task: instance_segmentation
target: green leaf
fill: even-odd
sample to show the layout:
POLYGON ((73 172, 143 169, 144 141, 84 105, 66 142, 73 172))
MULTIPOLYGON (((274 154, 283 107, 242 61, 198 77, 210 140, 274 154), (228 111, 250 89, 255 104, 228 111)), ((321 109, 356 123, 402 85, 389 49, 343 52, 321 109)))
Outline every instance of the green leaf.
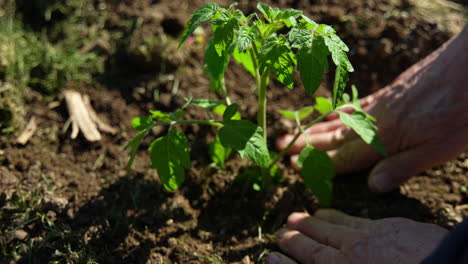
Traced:
POLYGON ((158 138, 152 142, 149 148, 151 155, 151 167, 156 169, 164 187, 168 190, 176 190, 185 179, 185 171, 183 170, 191 167, 190 156, 188 150, 188 143, 186 137, 182 132, 171 129, 167 136, 158 138))
POLYGON ((280 9, 276 8, 273 8, 266 4, 259 2, 257 5, 257 9, 262 13, 267 21, 271 22, 275 20, 277 16, 280 12, 280 9))
POLYGON ((238 49, 240 53, 244 52, 251 46, 253 41, 255 37, 255 30, 252 28, 248 26, 241 26, 239 30, 238 43, 238 49))
POLYGON ((265 45, 262 48, 259 55, 259 64, 260 72, 264 72, 267 67, 271 72, 273 72, 278 80, 283 84, 289 88, 294 88, 294 71, 293 67, 296 61, 290 47, 286 43, 285 39, 281 38, 272 38, 267 40, 265 45))
MULTIPOLYGON (((223 104, 221 104, 217 106, 212 110, 215 114, 222 115, 223 115, 227 107, 223 104)), ((237 113, 232 117, 231 116, 231 120, 241 120, 241 116, 239 112, 235 112, 237 113)))
POLYGON ((307 25, 307 29, 312 29, 318 26, 318 24, 314 21, 308 17, 304 15, 301 15, 301 22, 305 22, 307 25))
POLYGON ((292 120, 296 120, 296 114, 297 112, 300 121, 301 121, 309 116, 313 113, 314 109, 315 108, 311 106, 307 106, 297 111, 279 110, 279 113, 283 115, 285 117, 292 120))
POLYGON ((236 104, 235 104, 228 105, 223 114, 223 121, 227 121, 232 119, 236 114, 237 113, 238 105, 236 104))
POLYGON ((278 15, 277 15, 275 19, 278 20, 286 20, 292 17, 292 18, 296 18, 302 15, 302 11, 290 8, 286 8, 288 9, 281 10, 278 15))
POLYGON ((190 102, 194 105, 200 107, 207 110, 211 110, 218 106, 222 104, 223 103, 219 101, 215 101, 208 99, 194 99, 190 102))
POLYGON ((150 110, 151 117, 154 121, 155 120, 163 122, 168 122, 172 121, 171 114, 169 113, 165 113, 160 111, 154 110, 150 110))
POLYGON ((311 31, 303 26, 299 26, 301 27, 296 27, 292 28, 289 34, 289 40, 291 44, 292 47, 295 48, 307 47, 312 45, 313 36, 311 31))
POLYGON ((233 54, 233 58, 239 63, 244 66, 245 69, 251 74, 255 77, 256 74, 255 69, 254 62, 253 64, 252 58, 249 53, 245 52, 241 52, 240 53, 239 48, 236 48, 233 54))
POLYGON ((333 109, 332 104, 327 98, 321 97, 317 97, 315 98, 316 102, 316 105, 313 107, 318 111, 322 114, 322 115, 329 112, 333 109))
POLYGON ((347 126, 352 128, 366 143, 371 145, 377 152, 387 157, 388 153, 383 145, 377 136, 377 127, 373 124, 371 120, 368 119, 366 114, 362 112, 357 111, 351 114, 346 113, 338 111, 341 121, 347 126))
POLYGON ((192 14, 192 18, 188 21, 187 25, 182 35, 178 46, 180 47, 185 41, 188 36, 192 34, 199 25, 199 24, 208 20, 212 18, 217 12, 219 8, 218 4, 212 3, 206 3, 203 7, 197 10, 192 14))
POLYGON ((262 136, 263 131, 262 128, 257 126, 251 122, 246 120, 229 120, 224 122, 224 126, 220 129, 219 134, 220 141, 223 146, 232 148, 238 151, 242 158, 244 155, 256 164, 264 168, 268 167, 270 162, 270 157, 266 143, 262 136))
POLYGON ((344 43, 337 35, 334 34, 329 37, 327 36, 324 37, 325 44, 328 48, 330 52, 332 55, 332 59, 337 67, 341 65, 341 66, 349 72, 353 72, 355 70, 354 69, 347 56, 346 53, 349 49, 344 43))
POLYGON ((223 85, 224 79, 224 74, 228 64, 230 55, 227 53, 223 53, 223 55, 219 56, 214 46, 215 42, 213 37, 208 42, 204 60, 205 60, 205 64, 210 78, 210 90, 214 92, 219 91, 223 85))
POLYGON ((296 56, 298 65, 297 66, 298 70, 300 73, 300 77, 306 91, 310 95, 314 93, 318 88, 323 79, 324 72, 328 65, 327 57, 329 52, 326 46, 325 46, 323 38, 318 35, 311 44, 312 45, 307 45, 300 48, 296 56))
POLYGON ((333 184, 332 180, 335 174, 333 163, 325 151, 317 150, 307 145, 301 152, 297 163, 302 166, 301 175, 303 177, 305 186, 311 189, 314 194, 322 205, 327 206, 331 204, 333 189, 333 184))
POLYGON ((284 27, 284 24, 280 23, 269 23, 265 24, 262 20, 256 20, 253 24, 253 25, 258 31, 261 37, 265 39, 273 35, 274 35, 275 32, 284 27))
POLYGON ((221 167, 223 167, 225 162, 230 155, 232 151, 231 148, 225 147, 222 145, 220 140, 218 136, 217 136, 213 142, 209 144, 209 153, 211 158, 215 164, 221 167))
POLYGON ((133 128, 139 131, 141 131, 147 128, 153 124, 154 124, 153 120, 150 116, 147 116, 143 117, 137 117, 133 118, 131 122, 133 128))
POLYGON ((335 74, 335 80, 333 90, 333 109, 336 109, 337 106, 341 97, 344 92, 347 83, 349 79, 347 69, 341 64, 337 66, 335 74))
POLYGON ((234 37, 234 33, 239 27, 237 19, 233 18, 226 21, 217 27, 215 31, 213 39, 214 43, 214 47, 218 56, 222 57, 230 55, 231 51, 228 51, 229 47, 233 44, 234 37))

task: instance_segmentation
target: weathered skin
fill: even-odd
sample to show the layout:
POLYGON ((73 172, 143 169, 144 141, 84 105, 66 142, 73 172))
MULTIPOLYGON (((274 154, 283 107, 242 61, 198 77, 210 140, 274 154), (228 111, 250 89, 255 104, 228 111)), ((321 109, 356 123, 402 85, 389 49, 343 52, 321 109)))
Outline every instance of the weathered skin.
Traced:
MULTIPOLYGON (((432 166, 452 159, 468 148, 468 25, 463 31, 427 57, 404 72, 391 84, 378 92, 361 99, 364 110, 377 118, 378 134, 390 154, 387 158, 376 153, 353 132, 339 121, 336 114, 331 116, 329 121, 317 124, 307 131, 313 146, 319 149, 327 150, 335 164, 338 174, 364 169, 376 164, 371 173, 368 186, 375 192, 387 192, 397 187, 409 178, 432 166)), ((304 138, 300 137, 290 151, 293 163, 297 160, 297 155, 306 144, 304 138)), ((278 149, 284 149, 291 139, 293 135, 286 135, 278 139, 277 144, 278 149)))
POLYGON ((420 263, 439 243, 447 231, 437 225, 421 223, 402 218, 389 218, 377 220, 372 220, 350 216, 335 210, 319 210, 313 217, 303 213, 294 213, 288 217, 288 228, 281 231, 278 236, 278 244, 282 251, 291 257, 276 252, 270 253, 266 259, 269 264, 289 264, 296 263, 293 259, 305 264, 312 263, 316 264, 327 263, 354 263, 358 264, 367 263, 391 264, 402 263, 420 263))

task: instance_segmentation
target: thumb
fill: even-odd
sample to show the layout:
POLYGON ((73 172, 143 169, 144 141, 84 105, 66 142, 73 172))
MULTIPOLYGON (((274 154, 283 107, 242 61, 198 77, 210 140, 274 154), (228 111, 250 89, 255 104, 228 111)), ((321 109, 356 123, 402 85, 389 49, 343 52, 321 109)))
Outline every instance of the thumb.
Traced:
POLYGON ((445 157, 443 150, 446 147, 427 143, 426 144, 417 146, 417 147, 404 151, 384 159, 377 164, 371 172, 368 183, 371 190, 378 193, 388 192, 396 188, 410 178, 422 171, 429 168, 438 163, 443 162, 451 158, 445 157))

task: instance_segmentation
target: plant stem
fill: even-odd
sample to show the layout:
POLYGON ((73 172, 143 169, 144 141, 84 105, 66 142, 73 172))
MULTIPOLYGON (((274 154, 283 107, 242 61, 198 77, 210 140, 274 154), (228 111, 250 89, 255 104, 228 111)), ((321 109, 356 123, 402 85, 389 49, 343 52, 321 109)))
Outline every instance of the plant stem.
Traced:
POLYGON ((231 105, 231 100, 226 88, 225 83, 224 77, 222 78, 221 79, 221 88, 224 98, 225 96, 226 105, 231 105))
POLYGON ((214 120, 178 120, 176 121, 159 122, 155 122, 153 125, 155 126, 160 125, 166 125, 185 124, 195 124, 210 125, 220 127, 224 126, 223 125, 222 121, 214 120))
POLYGON ((267 86, 269 79, 269 72, 267 69, 261 76, 260 81, 260 85, 258 88, 258 124, 263 130, 263 136, 265 143, 267 140, 267 133, 266 112, 266 101, 267 103, 266 92, 267 86))
POLYGON ((286 148, 282 150, 270 164, 268 168, 269 169, 285 155, 293 145, 302 133, 304 131, 311 127, 313 125, 321 121, 327 116, 334 111, 328 111, 328 112, 322 115, 316 119, 306 125, 303 129, 299 129, 297 133, 296 133, 294 137, 286 147, 286 148))

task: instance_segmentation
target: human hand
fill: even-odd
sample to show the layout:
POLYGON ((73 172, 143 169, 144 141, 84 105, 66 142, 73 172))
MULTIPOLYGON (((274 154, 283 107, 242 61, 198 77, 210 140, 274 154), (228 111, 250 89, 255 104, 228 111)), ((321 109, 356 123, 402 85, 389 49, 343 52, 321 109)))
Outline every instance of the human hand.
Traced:
MULTIPOLYGON (((365 143, 349 128, 343 125, 336 114, 330 116, 330 121, 317 124, 307 130, 311 144, 318 149, 327 151, 334 163, 337 173, 346 173, 367 168, 377 163, 371 172, 368 185, 374 192, 386 192, 395 188, 409 178, 432 166, 452 159, 468 148, 468 94, 467 90, 468 76, 466 72, 468 65, 468 54, 466 50, 468 43, 468 28, 464 32, 403 73, 390 85, 376 93, 363 98, 361 102, 364 110, 377 119, 378 135, 390 154, 388 157, 381 156, 365 143)), ((297 162, 297 154, 306 146, 306 140, 301 135, 289 151, 293 165, 297 162)), ((277 148, 282 151, 291 140, 293 135, 286 135, 277 139, 277 148)))
POLYGON ((301 263, 378 263, 382 264, 389 263, 419 263, 432 252, 448 231, 434 224, 421 223, 403 218, 391 218, 372 220, 350 216, 336 210, 326 209, 317 211, 313 217, 305 213, 292 213, 288 219, 288 228, 282 230, 278 235, 278 244, 282 251, 291 257, 288 257, 278 252, 270 253, 265 260, 270 264, 291 264, 296 263, 293 259, 301 263))

